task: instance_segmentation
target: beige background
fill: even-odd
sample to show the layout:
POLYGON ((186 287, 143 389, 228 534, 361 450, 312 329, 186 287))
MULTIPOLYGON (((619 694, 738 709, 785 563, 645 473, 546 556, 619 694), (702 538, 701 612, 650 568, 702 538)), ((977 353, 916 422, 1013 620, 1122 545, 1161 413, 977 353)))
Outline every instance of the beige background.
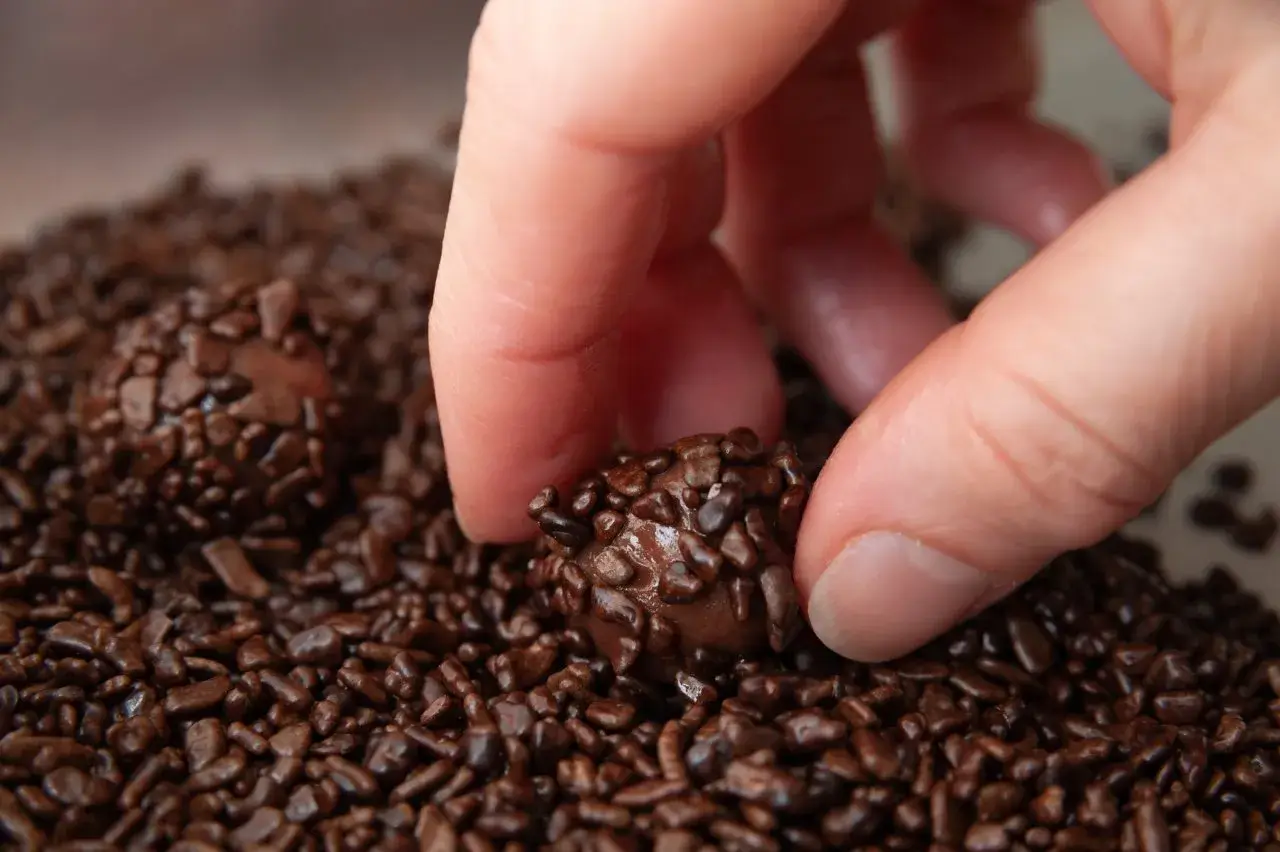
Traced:
MULTIPOLYGON (((212 164, 217 178, 239 182, 258 175, 315 174, 385 154, 429 149, 436 128, 460 108, 468 37, 482 5, 478 0, 429 0, 413 3, 390 0, 223 0, 217 4, 132 0, 92 3, 75 0, 6 0, 0 9, 0 237, 19 237, 43 219, 84 203, 100 203, 144 191, 177 166, 197 159, 212 164)), ((1040 107, 1045 115, 1069 126, 1114 161, 1140 157, 1143 132, 1164 114, 1164 105, 1126 67, 1076 0, 1053 0, 1040 8, 1038 27, 1045 46, 1045 85, 1040 107)), ((1280 601, 1280 572, 1267 571, 1262 560, 1231 553, 1207 536, 1187 532, 1180 516, 1187 492, 1203 481, 1204 460, 1181 482, 1161 521, 1146 526, 1171 546, 1175 572, 1197 572, 1213 560, 1229 561, 1255 586, 1280 601)), ((958 264, 964 289, 982 290, 1019 262, 1022 249, 998 234, 984 234, 967 246, 958 264)), ((1280 411, 1269 411, 1245 426, 1209 455, 1244 454, 1260 460, 1272 495, 1280 494, 1280 456, 1275 441, 1280 411)), ((883 78, 876 78, 876 93, 889 129, 894 119, 883 78)))

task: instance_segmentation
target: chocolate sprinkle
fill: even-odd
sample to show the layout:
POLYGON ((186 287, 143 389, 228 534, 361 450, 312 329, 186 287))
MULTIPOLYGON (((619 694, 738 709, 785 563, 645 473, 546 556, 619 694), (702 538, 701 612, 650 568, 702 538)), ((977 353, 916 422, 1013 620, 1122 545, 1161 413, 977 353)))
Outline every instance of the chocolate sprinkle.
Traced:
MULTIPOLYGON (((808 485, 849 420, 794 352, 776 355, 787 391, 787 442, 768 448, 746 430, 687 438, 653 454, 618 456, 564 494, 548 488, 530 506, 545 537, 533 546, 494 548, 470 542, 455 523, 423 342, 449 184, 431 169, 403 161, 316 187, 272 185, 224 195, 194 172, 129 208, 72 217, 0 256, 0 795, 0 843, 15 850, 387 850, 911 850, 1279 850, 1280 620, 1220 568, 1183 587, 1166 580, 1155 547, 1120 537, 1060 558, 1009 598, 905 659, 872 666, 842 661, 820 647, 800 617, 790 566, 808 485)), ((1234 499, 1253 481, 1236 471, 1215 475, 1215 527, 1248 546, 1264 548, 1275 534, 1274 514, 1239 510, 1234 499)))

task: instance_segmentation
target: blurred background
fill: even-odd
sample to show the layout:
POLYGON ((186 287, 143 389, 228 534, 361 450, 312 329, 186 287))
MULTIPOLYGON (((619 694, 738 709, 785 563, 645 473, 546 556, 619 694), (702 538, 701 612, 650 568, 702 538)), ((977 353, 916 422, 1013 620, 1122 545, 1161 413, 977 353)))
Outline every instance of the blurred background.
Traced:
POLYGON ((21 234, 34 221, 86 202, 106 201, 150 188, 177 166, 197 159, 210 165, 216 180, 237 182, 265 174, 321 174, 341 165, 360 164, 387 153, 426 150, 438 125, 460 111, 468 41, 483 5, 479 0, 371 0, 221 0, 217 3, 175 3, 164 0, 118 0, 88 4, 75 0, 7 0, 0 4, 0 153, 0 237, 21 234))
MULTIPOLYGON (((460 110, 468 40, 483 6, 482 0, 270 0, 229 0, 200 4, 139 0, 86 3, 76 0, 7 0, 0 4, 0 125, 4 130, 0 161, 0 237, 22 234, 31 223, 85 202, 106 201, 147 189, 175 167, 192 159, 207 161, 221 180, 240 181, 263 174, 319 173, 389 153, 427 149, 438 126, 460 110)), ((1039 28, 1046 46, 1043 110, 1093 141, 1111 160, 1141 156, 1142 131, 1159 119, 1164 105, 1127 69, 1077 0, 1052 0, 1041 5, 1039 28)), ((893 113, 882 74, 875 88, 890 128, 893 113)))
MULTIPOLYGON (((21 238, 41 222, 81 205, 105 203, 146 192, 182 164, 205 163, 219 183, 242 183, 261 176, 320 176, 339 167, 364 164, 384 155, 430 151, 441 127, 460 113, 468 40, 483 6, 482 0, 271 0, 228 0, 202 4, 139 0, 86 3, 79 0, 4 0, 0 10, 0 242, 21 238)), ((1038 109, 1048 118, 1072 129, 1115 166, 1141 166, 1148 157, 1148 133, 1164 123, 1167 106, 1130 71, 1078 0, 1049 0, 1040 4, 1037 25, 1044 51, 1044 87, 1038 109)), ((1159 518, 1140 525, 1173 547, 1175 573, 1198 572, 1213 560, 1227 560, 1255 587, 1280 600, 1280 572, 1264 571, 1265 559, 1226 552, 1218 540, 1186 530, 1184 507, 1189 493, 1201 487, 1211 458, 1244 454, 1259 461, 1267 499, 1280 495, 1280 411, 1268 411, 1225 440, 1183 478, 1159 518)), ((952 276, 961 290, 976 294, 986 290, 1024 259, 1023 247, 1001 234, 979 230, 956 255, 952 276)), ((885 126, 891 134, 895 117, 883 74, 872 77, 885 126)), ((874 69, 881 63, 877 46, 868 49, 874 69)))

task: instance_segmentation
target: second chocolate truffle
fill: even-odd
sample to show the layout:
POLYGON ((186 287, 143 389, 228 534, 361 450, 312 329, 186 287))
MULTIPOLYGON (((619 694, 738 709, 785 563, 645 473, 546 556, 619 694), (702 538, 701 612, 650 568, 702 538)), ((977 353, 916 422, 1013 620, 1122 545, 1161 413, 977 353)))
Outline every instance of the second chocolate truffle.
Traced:
POLYGON ((791 569, 795 538, 809 489, 796 453, 788 443, 767 449, 755 434, 742 428, 723 435, 697 435, 647 455, 619 455, 611 465, 579 482, 566 502, 553 487, 542 491, 528 509, 542 530, 549 553, 535 564, 533 582, 548 596, 550 605, 584 627, 621 673, 631 668, 642 654, 670 660, 706 651, 737 655, 768 647, 781 652, 802 625, 791 569))
POLYGON ((334 474, 343 442, 334 427, 342 416, 329 368, 331 335, 319 329, 324 319, 313 314, 294 282, 281 280, 262 286, 232 281, 221 287, 193 288, 122 330, 111 355, 97 368, 81 413, 85 435, 82 467, 97 484, 94 490, 111 489, 95 500, 156 507, 158 533, 198 541, 250 531, 281 532, 303 529, 314 512, 328 504, 335 488, 334 474))

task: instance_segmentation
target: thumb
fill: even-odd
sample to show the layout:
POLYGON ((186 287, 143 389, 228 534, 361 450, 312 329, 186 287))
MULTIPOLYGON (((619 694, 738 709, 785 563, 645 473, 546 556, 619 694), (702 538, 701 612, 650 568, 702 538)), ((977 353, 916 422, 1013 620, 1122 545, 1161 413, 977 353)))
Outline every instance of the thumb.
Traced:
POLYGON ((1280 127, 1274 56, 1260 71, 1243 66, 1206 99, 1198 88, 1198 115, 1175 114, 1186 141, 1169 156, 1099 205, 996 291, 966 324, 953 328, 896 378, 846 433, 817 482, 801 533, 795 568, 814 631, 831 648, 854 659, 881 660, 909 651, 1011 590, 1056 554, 1097 541, 1139 512, 1202 449, 1280 391, 1280 161, 1274 155, 1280 127))

